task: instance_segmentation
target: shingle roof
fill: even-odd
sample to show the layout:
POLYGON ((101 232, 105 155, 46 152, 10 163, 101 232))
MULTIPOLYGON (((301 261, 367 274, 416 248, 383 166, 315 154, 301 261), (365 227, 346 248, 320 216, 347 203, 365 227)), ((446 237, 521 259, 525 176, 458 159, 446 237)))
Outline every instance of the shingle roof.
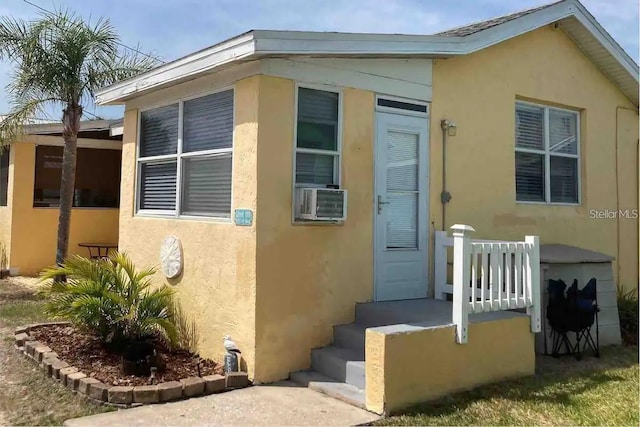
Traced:
POLYGON ((561 0, 552 3, 533 8, 486 20, 454 28, 435 34, 437 36, 455 36, 464 37, 478 32, 501 24, 541 10, 565 0, 561 0))

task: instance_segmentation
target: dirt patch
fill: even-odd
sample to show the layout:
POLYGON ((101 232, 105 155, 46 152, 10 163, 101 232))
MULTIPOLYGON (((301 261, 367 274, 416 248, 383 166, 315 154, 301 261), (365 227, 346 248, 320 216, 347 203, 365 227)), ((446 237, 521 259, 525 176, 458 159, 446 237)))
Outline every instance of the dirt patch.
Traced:
MULTIPOLYGON (((121 373, 121 356, 104 347, 98 338, 90 333, 86 333, 70 326, 48 325, 32 329, 29 334, 40 342, 44 343, 57 353, 58 357, 88 375, 110 385, 144 385, 149 384, 149 377, 126 376, 121 373)), ((176 381, 182 378, 218 374, 222 374, 222 367, 208 359, 199 359, 187 351, 166 349, 160 351, 160 356, 164 370, 155 374, 158 382, 176 381)), ((159 344, 157 348, 162 348, 159 344)))
POLYGON ((34 300, 42 298, 35 293, 40 286, 38 278, 20 277, 11 277, 1 280, 0 281, 0 304, 4 301, 29 300, 34 300))

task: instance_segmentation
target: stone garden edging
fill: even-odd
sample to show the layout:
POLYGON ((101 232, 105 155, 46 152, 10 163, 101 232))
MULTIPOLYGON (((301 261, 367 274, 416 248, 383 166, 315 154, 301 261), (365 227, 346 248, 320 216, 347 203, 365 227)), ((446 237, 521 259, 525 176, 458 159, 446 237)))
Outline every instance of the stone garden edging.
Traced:
POLYGON ((29 358, 36 362, 45 373, 58 381, 75 393, 79 393, 98 403, 120 407, 127 407, 171 401, 212 394, 245 387, 249 385, 248 377, 246 372, 227 373, 225 376, 216 374, 202 377, 193 377, 183 378, 178 381, 171 381, 153 385, 133 386, 111 386, 89 376, 59 359, 57 354, 48 346, 33 339, 30 335, 30 331, 38 327, 52 325, 68 325, 70 322, 48 322, 28 325, 16 328, 15 333, 15 348, 29 358))

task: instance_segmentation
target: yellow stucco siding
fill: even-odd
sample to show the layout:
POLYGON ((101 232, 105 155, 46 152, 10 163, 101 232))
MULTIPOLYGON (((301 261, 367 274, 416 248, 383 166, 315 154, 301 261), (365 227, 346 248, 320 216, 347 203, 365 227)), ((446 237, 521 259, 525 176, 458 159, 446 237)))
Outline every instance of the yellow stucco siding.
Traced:
MULTIPOLYGON (((253 226, 239 227, 229 221, 168 219, 134 216, 135 171, 138 110, 128 110, 125 114, 122 169, 120 231, 119 245, 122 250, 128 252, 138 267, 158 266, 161 242, 166 236, 175 235, 181 240, 184 254, 184 267, 182 275, 169 281, 160 272, 155 275, 156 284, 169 283, 177 292, 178 298, 189 317, 195 320, 200 334, 200 354, 221 361, 224 352, 222 337, 227 334, 231 335, 241 349, 249 370, 249 375, 253 377, 255 353, 255 313, 256 297, 255 254, 256 234, 255 221, 253 226)), ((259 77, 253 77, 235 83, 235 119, 233 153, 232 210, 240 207, 256 211, 257 138, 259 77)))
MULTIPOLYGON (((541 243, 564 243, 602 252, 616 257, 620 263, 620 282, 634 288, 638 283, 638 219, 620 219, 619 248, 617 222, 611 219, 589 219, 590 210, 617 209, 616 172, 616 106, 634 107, 561 30, 545 27, 470 55, 434 61, 433 82, 431 149, 431 218, 439 229, 442 219, 440 202, 442 137, 439 120, 447 118, 457 123, 457 136, 447 138, 447 187, 453 198, 447 206, 446 227, 456 223, 472 224, 477 231, 473 237, 496 239, 520 239, 525 234, 540 234, 541 243), (556 206, 515 203, 514 121, 514 103, 518 98, 581 110, 581 152, 582 204, 578 206, 556 206)), ((621 209, 638 209, 638 115, 632 111, 622 110, 618 122, 618 178, 621 209)))
POLYGON ((256 320, 257 379, 264 382, 284 378, 292 371, 310 367, 310 349, 327 344, 331 341, 332 325, 352 322, 355 302, 372 300, 372 238, 373 144, 374 94, 349 88, 343 91, 342 184, 348 191, 348 220, 342 225, 291 225, 293 171, 295 100, 295 83, 291 80, 261 76, 258 143, 258 156, 257 271, 258 278, 256 320))
MULTIPOLYGON (((33 208, 36 143, 20 142, 12 145, 11 149, 12 169, 10 173, 8 207, 1 210, 11 210, 10 235, 10 266, 17 268, 20 275, 37 275, 42 269, 55 263, 58 219, 58 208, 33 208)), ((118 209, 73 208, 72 212, 69 241, 69 255, 77 254, 89 256, 88 250, 77 245, 82 242, 115 242, 118 234, 118 209)))
POLYGON ((390 413, 416 403, 438 398, 459 390, 469 389, 482 384, 497 382, 508 378, 535 374, 534 336, 530 331, 530 319, 523 316, 515 318, 469 324, 469 341, 465 344, 457 344, 455 340, 455 326, 450 326, 399 333, 388 334, 372 329, 366 331, 366 408, 377 413, 390 413))

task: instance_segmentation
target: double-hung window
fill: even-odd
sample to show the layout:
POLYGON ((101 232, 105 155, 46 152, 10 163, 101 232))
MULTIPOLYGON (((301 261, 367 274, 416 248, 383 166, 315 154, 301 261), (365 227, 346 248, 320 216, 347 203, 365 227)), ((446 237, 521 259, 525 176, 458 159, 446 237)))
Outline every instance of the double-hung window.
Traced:
POLYGON ((339 124, 340 94, 336 92, 299 87, 297 97, 297 131, 295 159, 295 186, 324 187, 340 184, 340 128, 339 124))
POLYGON ((233 125, 234 94, 232 89, 142 112, 140 119, 137 207, 140 213, 162 215, 230 218, 231 203, 233 125))
POLYGON ((516 126, 515 149, 516 200, 524 202, 558 203, 563 204, 576 204, 580 203, 579 186, 579 155, 580 146, 579 133, 579 113, 575 111, 518 102, 515 111, 516 126))

